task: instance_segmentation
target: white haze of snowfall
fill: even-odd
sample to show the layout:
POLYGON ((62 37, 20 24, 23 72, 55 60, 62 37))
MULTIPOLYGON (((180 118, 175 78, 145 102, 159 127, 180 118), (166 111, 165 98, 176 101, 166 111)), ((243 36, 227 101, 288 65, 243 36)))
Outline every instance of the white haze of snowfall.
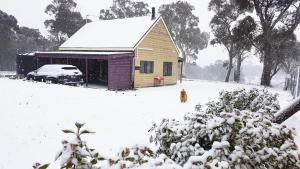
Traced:
MULTIPOLYGON (((33 0, 19 1, 21 0, 0 0, 1 10, 15 16, 18 20, 20 26, 28 26, 28 27, 40 29, 43 35, 47 36, 48 33, 44 25, 44 21, 50 17, 43 11, 50 2, 49 1, 33 0)), ((97 20, 99 14, 99 10, 108 8, 112 4, 112 0, 75 0, 78 4, 78 9, 82 14, 84 18, 88 17, 88 18, 93 20, 97 20)), ((209 22, 214 14, 213 12, 208 11, 208 4, 210 0, 189 0, 188 2, 195 6, 194 14, 200 18, 199 26, 202 31, 210 32, 209 22)), ((215 62, 217 60, 227 60, 227 54, 226 50, 219 46, 209 46, 209 47, 199 52, 199 57, 200 59, 196 62, 201 66, 205 66, 215 62)), ((161 4, 167 4, 172 2, 176 2, 178 0, 143 0, 148 3, 150 7, 156 7, 157 11, 161 4)), ((254 64, 259 64, 258 59, 254 57, 250 60, 256 63, 254 64)), ((300 34, 300 29, 297 29, 296 34, 299 40, 300 34)), ((209 34, 212 36, 212 33, 209 34)))
MULTIPOLYGON (((2 146, 0 156, 0 169, 30 168, 33 162, 37 161, 53 163, 56 152, 61 149, 61 140, 70 138, 61 132, 62 129, 68 129, 73 127, 76 121, 85 122, 88 129, 97 133, 83 138, 88 141, 89 146, 99 151, 99 153, 109 157, 115 155, 122 147, 133 146, 136 144, 148 146, 154 146, 149 141, 149 133, 147 132, 154 122, 160 122, 162 118, 169 118, 182 119, 184 114, 194 110, 194 106, 198 103, 204 104, 209 101, 216 100, 221 90, 232 90, 238 88, 244 88, 249 89, 254 87, 261 88, 260 86, 231 83, 215 82, 195 80, 186 80, 181 84, 169 86, 150 88, 144 88, 133 91, 120 92, 108 91, 104 88, 91 88, 75 87, 18 80, 12 80, 4 78, 0 78, 0 107, 1 119, 0 128, 1 136, 0 143, 2 146), (188 103, 180 103, 179 94, 183 88, 187 91, 188 97, 188 103)), ((269 91, 273 93, 279 93, 279 99, 281 107, 286 106, 293 99, 289 92, 280 89, 270 88, 269 91)), ((285 123, 296 128, 297 132, 300 133, 300 114, 298 113, 285 123)), ((296 138, 297 144, 300 145, 300 139, 296 138)), ((60 164, 54 163, 54 167, 60 164)))
MULTIPOLYGON (((219 60, 213 64, 211 64, 207 66, 201 67, 197 65, 190 65, 185 69, 185 73, 184 73, 187 78, 196 79, 208 80, 219 81, 224 81, 227 71, 226 67, 223 67, 223 61, 219 60)), ((250 61, 245 61, 242 63, 241 74, 241 83, 250 84, 260 84, 261 77, 262 71, 262 66, 254 63, 250 61)), ((280 71, 273 77, 271 82, 272 86, 280 87, 284 87, 284 85, 285 79, 287 75, 282 71, 280 71)), ((233 81, 234 68, 231 73, 230 80, 231 81, 233 81)))

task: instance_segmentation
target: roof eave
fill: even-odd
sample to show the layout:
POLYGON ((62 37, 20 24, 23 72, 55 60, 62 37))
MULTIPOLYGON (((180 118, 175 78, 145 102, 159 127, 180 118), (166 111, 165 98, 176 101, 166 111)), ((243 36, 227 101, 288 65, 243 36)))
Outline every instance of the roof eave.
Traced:
POLYGON ((102 47, 59 47, 59 51, 134 51, 134 48, 130 47, 104 47, 106 48, 102 47))

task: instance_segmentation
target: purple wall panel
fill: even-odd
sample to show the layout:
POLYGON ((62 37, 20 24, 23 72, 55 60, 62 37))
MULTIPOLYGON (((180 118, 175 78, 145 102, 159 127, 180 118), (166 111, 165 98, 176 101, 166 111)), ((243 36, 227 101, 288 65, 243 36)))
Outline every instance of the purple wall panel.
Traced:
POLYGON ((132 74, 132 67, 133 57, 131 56, 127 56, 129 57, 122 57, 109 59, 108 64, 108 88, 109 90, 128 89, 132 88, 132 78, 131 80, 132 74))

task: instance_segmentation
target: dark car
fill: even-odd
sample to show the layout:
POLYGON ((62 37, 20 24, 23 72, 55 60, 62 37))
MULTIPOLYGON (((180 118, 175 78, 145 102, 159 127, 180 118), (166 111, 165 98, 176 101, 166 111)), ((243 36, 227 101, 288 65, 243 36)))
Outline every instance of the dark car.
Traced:
POLYGON ((31 80, 45 82, 51 83, 66 84, 72 85, 83 84, 82 72, 75 66, 71 65, 57 64, 49 64, 43 66, 36 70, 28 73, 26 77, 28 79, 26 80, 31 80))

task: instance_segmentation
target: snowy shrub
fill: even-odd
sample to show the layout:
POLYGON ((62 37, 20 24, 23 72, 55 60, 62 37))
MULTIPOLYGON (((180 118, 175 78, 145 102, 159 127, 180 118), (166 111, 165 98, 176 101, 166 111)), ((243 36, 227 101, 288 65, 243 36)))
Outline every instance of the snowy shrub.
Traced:
POLYGON ((244 89, 240 89, 232 91, 221 91, 219 95, 219 100, 216 102, 214 101, 207 103, 207 112, 214 112, 219 113, 224 111, 229 112, 231 112, 236 109, 239 110, 248 110, 254 112, 259 112, 270 113, 270 115, 272 115, 280 109, 279 103, 277 99, 278 95, 269 93, 267 90, 259 90, 254 88, 249 91, 247 91, 244 89))
POLYGON ((165 169, 171 168, 176 169, 181 169, 181 166, 178 165, 167 157, 167 156, 162 154, 158 155, 153 152, 150 148, 143 146, 135 146, 131 148, 125 148, 120 152, 116 158, 108 158, 110 159, 104 161, 99 167, 101 168, 112 169, 154 169, 158 168, 165 169))
MULTIPOLYGON (((134 146, 130 148, 125 148, 120 151, 116 156, 110 158, 101 156, 94 149, 90 149, 87 145, 86 141, 83 141, 81 137, 84 134, 89 134, 94 133, 88 130, 83 130, 82 128, 85 124, 76 122, 75 124, 77 130, 61 130, 66 133, 74 134, 75 138, 71 141, 63 140, 62 142, 63 148, 56 154, 55 161, 59 159, 60 161, 60 168, 63 169, 170 169, 168 168, 177 169, 181 169, 183 168, 171 160, 165 155, 162 154, 158 155, 152 150, 145 146, 134 146)), ((35 169, 47 169, 50 164, 41 165, 39 162, 35 162, 32 167, 35 169)))
POLYGON ((158 125, 154 125, 151 130, 153 133, 152 139, 158 146, 158 153, 166 154, 170 159, 187 169, 196 168, 234 168, 247 169, 255 168, 262 169, 269 168, 280 169, 299 168, 299 154, 293 138, 295 133, 294 129, 290 129, 283 125, 280 125, 272 122, 274 117, 270 114, 279 108, 276 96, 271 94, 264 90, 260 91, 254 89, 249 92, 242 90, 237 90, 233 92, 221 92, 219 102, 210 102, 206 111, 198 111, 186 114, 183 121, 165 119, 158 125))
POLYGON ((55 160, 60 159, 61 164, 61 168, 63 168, 70 169, 68 168, 77 169, 93 169, 97 167, 93 167, 99 160, 103 160, 103 158, 99 156, 99 152, 98 154, 94 149, 90 149, 87 145, 85 141, 82 140, 81 136, 84 134, 89 134, 93 133, 93 132, 86 130, 81 129, 84 125, 85 124, 76 122, 75 125, 76 126, 76 130, 61 130, 65 133, 68 133, 76 135, 74 139, 70 141, 64 140, 62 142, 63 148, 57 154, 55 158, 55 160))
POLYGON ((154 153, 150 148, 143 146, 135 146, 131 148, 126 148, 122 149, 118 155, 115 159, 109 159, 111 165, 117 165, 123 168, 131 167, 133 166, 142 164, 148 162, 149 160, 150 159, 154 157, 154 153))

